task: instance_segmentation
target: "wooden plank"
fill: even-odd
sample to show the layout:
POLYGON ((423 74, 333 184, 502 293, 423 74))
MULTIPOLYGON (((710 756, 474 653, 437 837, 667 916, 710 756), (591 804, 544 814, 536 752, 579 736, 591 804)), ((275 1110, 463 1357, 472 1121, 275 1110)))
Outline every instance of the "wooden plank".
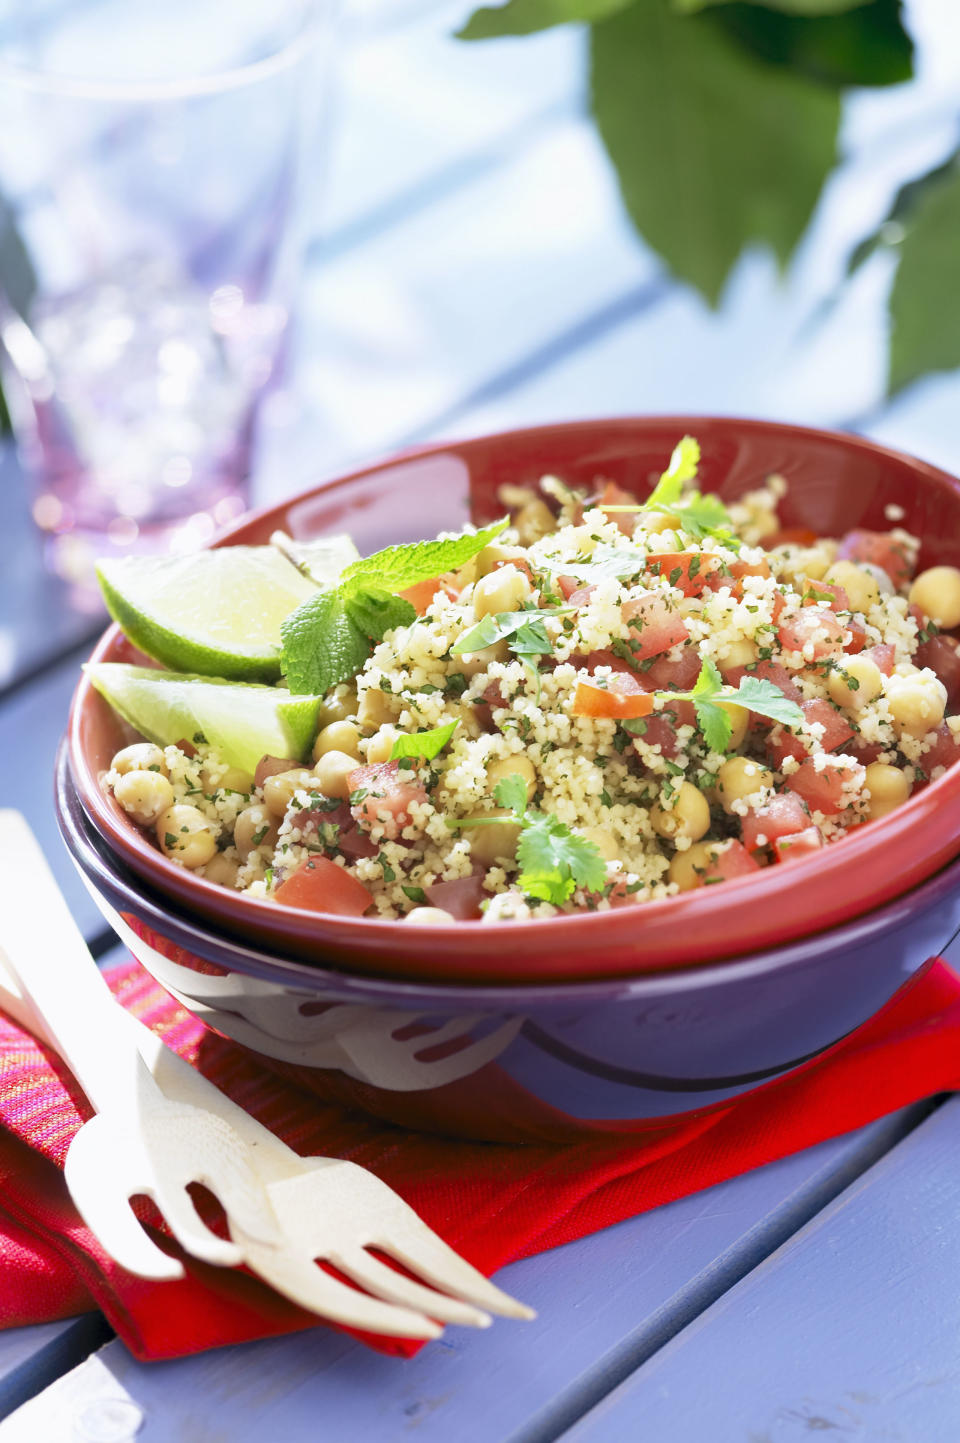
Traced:
POLYGON ((761 1266, 640 1369, 564 1437, 564 1443, 616 1443, 638 1436, 684 1443, 789 1443, 822 1432, 839 1439, 956 1443, 960 1427, 960 1101, 947 1103, 761 1266))
POLYGON ((0 1419, 4 1418, 63 1374, 77 1365, 110 1337, 110 1330, 99 1312, 58 1322, 0 1331, 0 1419))
POLYGON ((539 1310, 539 1320, 526 1326, 498 1323, 483 1335, 456 1330, 409 1362, 384 1358, 324 1329, 164 1364, 138 1365, 120 1343, 114 1342, 19 1411, 0 1432, 1 1443, 67 1443, 76 1410, 98 1397, 128 1396, 146 1411, 145 1443, 223 1443, 262 1443, 267 1436, 289 1443, 314 1443, 320 1438, 392 1443, 411 1432, 424 1443, 495 1443, 550 1438, 633 1369, 636 1363, 724 1292, 900 1137, 917 1113, 896 1117, 503 1271, 502 1282, 539 1310))
POLYGON ((71 696, 78 680, 80 664, 87 652, 83 649, 70 655, 49 673, 6 699, 0 707, 0 805, 16 808, 23 812, 35 831, 78 924, 88 937, 103 930, 102 918, 87 893, 65 849, 55 821, 52 798, 54 757, 59 740, 65 730, 71 696))

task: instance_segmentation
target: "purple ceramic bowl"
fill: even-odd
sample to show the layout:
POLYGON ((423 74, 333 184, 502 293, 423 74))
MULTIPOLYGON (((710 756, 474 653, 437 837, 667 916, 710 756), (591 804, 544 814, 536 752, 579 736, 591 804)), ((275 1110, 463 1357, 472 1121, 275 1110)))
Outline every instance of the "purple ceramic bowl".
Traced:
POLYGON ((716 1106, 803 1066, 868 1020, 945 948, 960 925, 960 860, 880 909, 813 937, 716 964, 598 981, 531 985, 460 985, 381 978, 296 960, 228 936, 148 887, 107 846, 90 824, 76 795, 62 745, 56 772, 56 809, 66 845, 104 915, 134 954, 172 996, 210 1027, 263 1057, 296 1069, 298 1080, 325 1099, 343 1102, 406 1126, 484 1140, 573 1140, 587 1136, 643 1132, 716 1106))

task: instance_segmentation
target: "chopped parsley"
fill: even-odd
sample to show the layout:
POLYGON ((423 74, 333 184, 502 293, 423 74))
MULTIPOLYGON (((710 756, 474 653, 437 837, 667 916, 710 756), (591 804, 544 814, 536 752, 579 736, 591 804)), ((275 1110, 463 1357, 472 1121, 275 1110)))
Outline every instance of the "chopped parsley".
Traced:
POLYGON ((717 752, 725 751, 732 733, 732 720, 720 702, 733 703, 776 721, 793 726, 803 722, 803 714, 798 704, 792 701, 773 683, 749 675, 742 677, 736 690, 725 685, 715 664, 710 659, 704 659, 696 682, 692 690, 687 692, 657 692, 657 697, 666 701, 687 700, 693 702, 699 727, 710 750, 717 752))
POLYGON ((426 894, 422 888, 418 886, 401 884, 401 889, 408 899, 416 904, 424 904, 428 901, 426 894))

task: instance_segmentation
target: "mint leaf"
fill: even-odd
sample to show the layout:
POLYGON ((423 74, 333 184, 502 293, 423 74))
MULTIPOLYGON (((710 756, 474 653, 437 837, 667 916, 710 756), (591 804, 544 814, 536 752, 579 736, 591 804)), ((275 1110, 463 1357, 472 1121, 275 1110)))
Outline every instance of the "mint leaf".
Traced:
POLYGON ((874 0, 854 6, 820 3, 815 8, 816 0, 795 0, 792 4, 753 0, 752 4, 723 4, 715 14, 725 30, 754 55, 816 82, 836 86, 885 86, 909 80, 913 72, 913 44, 903 25, 901 0, 874 0))
POLYGON ((439 727, 414 734, 401 735, 393 743, 390 759, 394 760, 402 758, 421 758, 429 761, 436 757, 449 742, 460 723, 456 720, 439 727))
POLYGON ((723 29, 716 14, 682 15, 665 0, 645 0, 592 25, 592 111, 617 174, 626 210, 647 243, 660 254, 676 276, 693 284, 715 305, 728 274, 746 246, 766 242, 784 265, 805 229, 835 160, 841 98, 835 89, 759 59, 723 29))
POLYGON ((388 632, 400 626, 411 624, 416 618, 416 611, 410 602, 400 597, 383 591, 360 591, 345 598, 344 605, 352 621, 373 641, 379 641, 388 632))
MULTIPOLYGON (((588 580, 592 578, 600 579, 611 577, 623 581, 638 577, 645 567, 646 555, 640 548, 632 550, 600 542, 588 559, 550 563, 550 571, 556 575, 570 575, 588 580)), ((638 511, 644 508, 637 506, 638 511)))
POLYGON ((460 636, 451 650, 452 655, 472 654, 494 644, 501 639, 509 638, 523 634, 523 639, 518 647, 511 644, 511 648, 521 652, 549 653, 554 649, 542 625, 544 619, 568 614, 573 609, 560 607, 551 609, 535 609, 487 615, 475 626, 460 636))
POLYGON ((370 638, 363 628, 351 617, 338 590, 318 592, 299 607, 280 624, 283 643, 282 663, 291 694, 323 694, 339 682, 354 677, 370 655, 370 638))
POLYGON ((520 864, 519 885, 529 897, 559 905, 568 900, 578 887, 595 892, 601 891, 606 881, 606 863, 593 843, 575 833, 555 816, 539 813, 528 813, 523 820, 523 827, 517 848, 517 859, 520 864))
MULTIPOLYGON (((749 0, 749 3, 768 6, 768 8, 798 15, 817 15, 841 12, 860 7, 867 4, 870 0, 749 0)), ((673 0, 673 8, 679 12, 690 13, 721 4, 728 4, 731 0, 673 0)))
POLYGON ((799 705, 785 696, 782 691, 771 682, 751 676, 745 676, 740 680, 739 689, 728 698, 733 702, 768 718, 791 726, 800 724, 803 720, 803 713, 799 705))
POLYGON ((954 165, 921 194, 900 245, 901 258, 889 300, 892 329, 888 384, 891 395, 930 371, 952 370, 960 366, 960 254, 956 242, 960 220, 960 167, 954 165))
POLYGON ((511 0, 499 8, 483 7, 476 11, 458 33, 458 38, 465 40, 479 40, 504 36, 520 36, 543 30, 559 24, 574 22, 591 22, 624 7, 632 0, 511 0))
POLYGON ((438 577, 465 564, 501 533, 509 523, 508 517, 476 532, 445 540, 430 540, 393 546, 351 564, 342 572, 338 589, 348 596, 367 590, 397 593, 422 581, 438 577))
POLYGON ((508 774, 497 782, 494 789, 494 795, 498 805, 514 812, 518 820, 522 820, 527 808, 527 786, 522 777, 517 774, 508 774))

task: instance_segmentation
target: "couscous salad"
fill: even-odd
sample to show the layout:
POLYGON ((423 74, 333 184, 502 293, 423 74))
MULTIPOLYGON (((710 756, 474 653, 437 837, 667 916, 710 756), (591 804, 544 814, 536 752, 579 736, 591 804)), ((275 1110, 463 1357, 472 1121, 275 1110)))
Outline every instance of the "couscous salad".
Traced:
MULTIPOLYGON (((536 492, 504 488, 505 521, 481 531, 393 548, 319 578, 305 555, 285 539, 260 576, 288 566, 276 646, 242 658, 214 636, 206 650, 191 639, 188 664, 175 673, 105 664, 90 669, 93 682, 145 738, 120 750, 103 780, 123 810, 171 860, 224 887, 296 907, 428 924, 483 918, 487 922, 632 906, 803 858, 894 809, 960 757, 960 656, 949 630, 960 626, 960 570, 940 565, 916 575, 917 540, 897 526, 827 538, 781 528, 777 512, 786 484, 774 475, 729 507, 696 489, 698 447, 685 437, 644 502, 608 482, 585 495, 548 476, 536 492), (219 677, 195 657, 224 656, 219 677)), ((139 645, 170 666, 179 654, 174 627, 138 627, 119 570, 103 577, 110 608, 139 645)))

